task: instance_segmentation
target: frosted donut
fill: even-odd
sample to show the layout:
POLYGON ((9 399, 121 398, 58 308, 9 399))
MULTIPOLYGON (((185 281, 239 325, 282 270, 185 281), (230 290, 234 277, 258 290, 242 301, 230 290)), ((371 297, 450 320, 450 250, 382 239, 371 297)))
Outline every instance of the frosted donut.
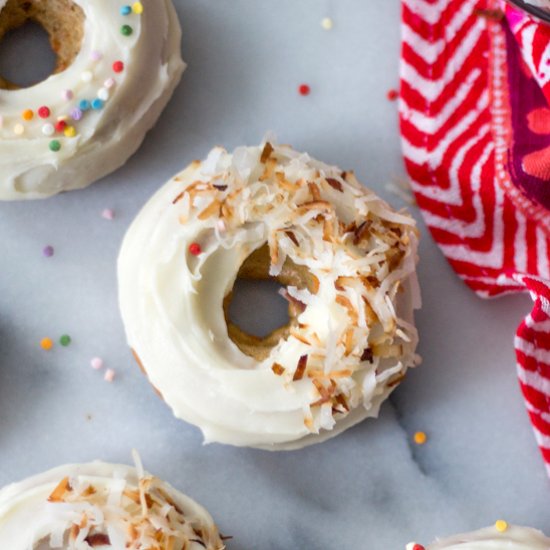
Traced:
MULTIPOLYGON (((508 526, 504 531, 498 531, 495 526, 466 534, 457 535, 447 539, 438 541, 431 545, 427 546, 425 550, 505 550, 547 550, 550 548, 550 538, 548 538, 540 531, 530 528, 512 526, 508 526)), ((415 543, 407 544, 407 550, 417 549, 415 550, 424 549, 424 547, 415 543)))
POLYGON ((291 449, 318 442, 339 433, 368 416, 376 416, 380 406, 414 363, 418 338, 413 322, 413 309, 420 305, 415 273, 417 237, 414 221, 406 213, 398 213, 358 183, 353 174, 324 164, 290 148, 267 143, 259 147, 239 148, 232 154, 216 147, 204 162, 196 161, 157 192, 133 222, 124 240, 118 262, 120 306, 129 344, 147 375, 176 416, 201 428, 206 441, 271 449, 291 449), (223 312, 237 277, 274 278, 286 287, 291 322, 263 340, 246 334, 227 320, 223 312))
POLYGON ((126 466, 95 462, 87 464, 63 466, 6 487, 0 491, 0 548, 14 550, 48 550, 55 548, 66 550, 80 550, 92 548, 100 550, 151 548, 164 548, 174 550, 221 550, 225 547, 211 517, 205 509, 158 478, 126 466))
POLYGON ((0 0, 0 36, 28 20, 38 21, 49 33, 52 46, 58 57, 56 71, 45 80, 29 88, 21 89, 4 79, 0 79, 0 200, 44 198, 60 192, 84 187, 124 164, 140 145, 147 131, 153 126, 172 94, 184 68, 180 53, 181 30, 171 0, 143 0, 127 5, 129 0, 26 0, 0 0))

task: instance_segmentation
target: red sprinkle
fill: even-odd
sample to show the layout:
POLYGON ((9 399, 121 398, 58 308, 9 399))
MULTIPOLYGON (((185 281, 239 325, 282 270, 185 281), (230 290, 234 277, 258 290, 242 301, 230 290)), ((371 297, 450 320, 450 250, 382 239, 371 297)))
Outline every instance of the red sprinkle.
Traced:
POLYGON ((396 101, 399 97, 399 93, 398 91, 394 89, 390 89, 387 93, 387 99, 390 101, 396 101))
POLYGON ((425 550, 425 547, 419 544, 415 544, 412 549, 413 550, 425 550))
POLYGON ((191 243, 189 247, 189 251, 192 255, 197 256, 201 254, 202 252, 201 246, 197 243, 191 243))
POLYGON ((63 132, 65 129, 67 125, 66 121, 62 120, 60 120, 55 124, 55 128, 57 132, 63 132))
POLYGON ((311 93, 311 89, 309 85, 305 84, 301 84, 299 87, 299 91, 300 95, 305 96, 309 95, 311 93))
POLYGON ((45 119, 49 117, 51 113, 49 108, 47 106, 43 106, 38 109, 38 113, 39 117, 45 119))
POLYGON ((113 63, 112 67, 114 72, 117 73, 121 73, 124 69, 124 63, 121 61, 117 61, 113 63))

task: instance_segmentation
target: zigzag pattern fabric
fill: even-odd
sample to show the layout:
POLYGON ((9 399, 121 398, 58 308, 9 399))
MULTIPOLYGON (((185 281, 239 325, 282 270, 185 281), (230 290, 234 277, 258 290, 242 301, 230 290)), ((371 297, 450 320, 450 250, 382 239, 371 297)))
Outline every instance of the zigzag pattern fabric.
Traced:
POLYGON ((530 292, 535 307, 518 328, 515 342, 518 376, 535 434, 550 476, 550 29, 498 0, 403 0, 400 117, 403 154, 415 196, 429 229, 456 273, 481 297, 492 297, 511 292, 530 292))

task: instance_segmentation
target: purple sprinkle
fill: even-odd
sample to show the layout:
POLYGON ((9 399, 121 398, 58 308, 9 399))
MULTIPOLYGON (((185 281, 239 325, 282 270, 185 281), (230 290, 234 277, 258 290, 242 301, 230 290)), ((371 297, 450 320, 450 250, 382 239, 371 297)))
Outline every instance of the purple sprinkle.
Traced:
POLYGON ((78 121, 82 119, 83 113, 81 109, 77 108, 73 108, 71 111, 71 118, 74 120, 78 121))
POLYGON ((95 50, 90 53, 90 58, 94 61, 98 61, 102 59, 102 55, 100 51, 95 50))
POLYGON ((43 255, 46 257, 52 257, 54 254, 54 249, 52 246, 48 245, 43 250, 43 255))
POLYGON ((110 209, 104 209, 102 213, 102 217, 107 220, 113 220, 115 216, 114 210, 110 209))

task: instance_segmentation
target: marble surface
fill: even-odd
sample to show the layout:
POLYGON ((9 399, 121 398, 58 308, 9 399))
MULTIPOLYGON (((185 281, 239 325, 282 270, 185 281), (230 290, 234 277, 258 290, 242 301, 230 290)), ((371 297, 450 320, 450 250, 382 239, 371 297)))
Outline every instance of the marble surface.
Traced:
POLYGON ((530 305, 526 297, 510 297, 491 302, 480 301, 456 278, 420 223, 423 235, 419 270, 425 305, 417 316, 424 364, 412 373, 383 408, 380 420, 366 422, 329 443, 297 452, 279 454, 214 445, 203 447, 197 430, 173 418, 136 367, 126 346, 117 306, 115 260, 124 231, 142 204, 169 176, 217 143, 231 148, 242 143, 257 143, 269 129, 281 140, 345 168, 354 168, 361 179, 399 207, 404 204, 386 190, 386 183, 403 176, 397 128, 396 105, 386 100, 386 91, 397 84, 399 37, 399 2, 383 0, 175 0, 184 31, 183 53, 190 66, 171 104, 136 156, 121 170, 84 191, 70 193, 42 202, 0 204, 0 485, 62 463, 95 459, 128 462, 132 446, 139 450, 147 468, 199 500, 212 512, 224 533, 233 535, 229 550, 335 549, 401 550, 412 539, 426 543, 435 537, 490 524, 498 517, 550 531, 550 484, 545 476, 516 381, 512 342, 515 327, 530 305), (43 336, 57 337, 69 333, 74 343, 45 353, 38 344, 43 336), (96 355, 117 372, 111 385, 88 363, 96 355), (422 448, 410 443, 415 430, 426 430, 430 441, 422 448), (303 99, 295 90, 302 81, 312 85, 312 95, 303 99), (334 19, 334 30, 325 32, 319 22, 327 15, 334 19), (104 208, 115 208, 116 220, 106 221, 100 215, 104 208), (55 247, 55 257, 46 260, 41 251, 47 243, 55 247))

